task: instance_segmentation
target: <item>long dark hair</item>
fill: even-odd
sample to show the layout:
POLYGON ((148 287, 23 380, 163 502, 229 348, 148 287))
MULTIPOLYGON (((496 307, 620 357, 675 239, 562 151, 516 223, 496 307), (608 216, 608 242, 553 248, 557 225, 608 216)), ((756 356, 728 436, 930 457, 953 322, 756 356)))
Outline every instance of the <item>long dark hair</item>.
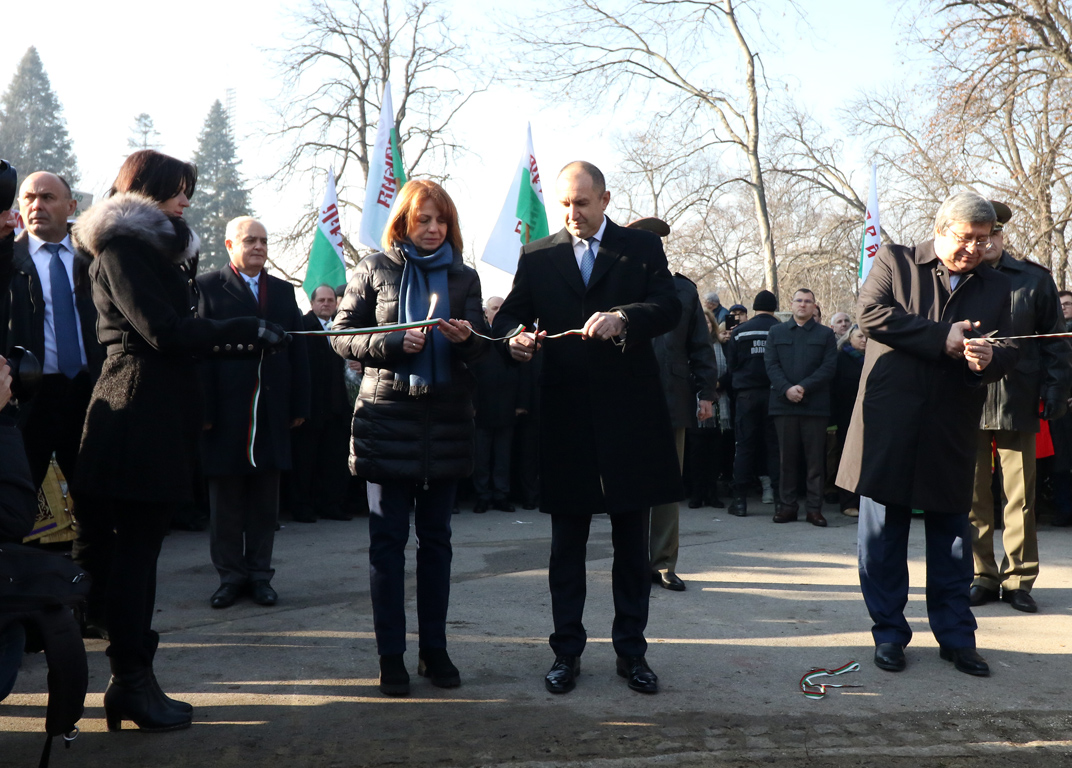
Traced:
POLYGON ((124 161, 112 186, 107 193, 107 197, 124 192, 135 192, 146 195, 161 204, 182 192, 189 198, 193 197, 198 174, 196 166, 153 150, 141 150, 132 154, 124 161))

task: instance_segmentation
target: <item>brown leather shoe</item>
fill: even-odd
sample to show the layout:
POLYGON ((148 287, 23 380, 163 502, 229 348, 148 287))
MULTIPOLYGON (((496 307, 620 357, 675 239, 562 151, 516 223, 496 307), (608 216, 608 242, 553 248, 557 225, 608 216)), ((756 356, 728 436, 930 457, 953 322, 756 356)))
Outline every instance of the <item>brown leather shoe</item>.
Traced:
POLYGON ((828 523, 820 511, 815 511, 806 513, 806 521, 817 527, 827 527, 828 523))
POLYGON ((774 523, 783 523, 794 522, 798 520, 798 513, 797 509, 790 507, 780 506, 775 513, 772 519, 774 523))

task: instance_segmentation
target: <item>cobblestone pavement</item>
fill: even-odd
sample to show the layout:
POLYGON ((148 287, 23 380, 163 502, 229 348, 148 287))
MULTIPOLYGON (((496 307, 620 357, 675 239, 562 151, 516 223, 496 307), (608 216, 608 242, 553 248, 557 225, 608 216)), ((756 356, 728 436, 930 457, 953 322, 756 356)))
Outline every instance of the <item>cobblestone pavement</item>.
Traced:
MULTIPOLYGON (((912 534, 912 591, 907 612, 916 632, 903 674, 884 673, 871 663, 872 644, 855 572, 855 522, 828 509, 829 529, 799 524, 771 525, 768 508, 754 503, 752 516, 738 520, 717 509, 683 510, 680 573, 689 586, 683 594, 653 588, 648 659, 662 681, 656 697, 631 693, 616 675, 610 642, 609 523, 597 517, 589 544, 588 645, 576 691, 558 698, 543 691, 542 676, 553 659, 545 641, 551 625, 546 580, 549 519, 535 512, 455 516, 455 560, 448 642, 464 679, 461 689, 441 690, 414 676, 412 696, 391 700, 379 695, 367 573, 367 526, 364 521, 286 524, 276 540, 278 607, 264 608, 245 602, 219 612, 206 605, 216 583, 204 534, 174 533, 164 545, 156 626, 164 634, 156 671, 166 691, 195 705, 194 727, 175 734, 105 733, 101 695, 108 679, 103 642, 89 641, 91 681, 82 733, 69 750, 55 746, 52 767, 139 766, 559 766, 714 766, 876 766, 1063 766, 1072 764, 1072 659, 1067 650, 1072 631, 1072 531, 1041 526, 1042 573, 1033 591, 1041 613, 1024 615, 999 602, 977 610, 979 647, 994 671, 986 680, 963 675, 942 659, 926 626, 921 526, 912 534), (832 691, 822 700, 805 699, 796 685, 810 667, 832 667, 859 660, 862 668, 837 680, 861 686, 832 691)), ((28 657, 14 694, 0 706, 0 766, 35 766, 42 744, 45 680, 43 657, 28 657)), ((416 621, 411 572, 409 618, 416 621)), ((415 673, 415 636, 407 660, 415 673)))

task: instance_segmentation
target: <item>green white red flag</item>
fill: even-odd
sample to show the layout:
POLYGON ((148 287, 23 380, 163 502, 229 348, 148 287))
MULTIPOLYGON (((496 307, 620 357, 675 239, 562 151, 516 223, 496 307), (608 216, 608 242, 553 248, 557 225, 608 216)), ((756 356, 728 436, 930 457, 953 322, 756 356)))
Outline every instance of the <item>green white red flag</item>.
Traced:
POLYGON ((542 189, 542 183, 535 156, 532 139, 531 124, 527 129, 526 144, 501 211, 481 257, 482 261, 511 274, 515 273, 521 245, 549 235, 547 218, 542 189))
POLYGON ((345 267, 342 244, 341 225, 338 208, 336 184, 334 173, 332 168, 328 174, 326 191, 319 210, 313 244, 310 252, 305 280, 302 285, 303 289, 310 298, 317 287, 326 284, 334 288, 346 282, 345 267))
POLYGON ((406 177, 399 147, 399 139, 395 124, 390 84, 385 83, 380 115, 374 147, 370 156, 365 198, 358 238, 363 245, 379 250, 381 246, 380 241, 399 191, 406 182, 406 177))
POLYGON ((860 259, 858 275, 859 275, 861 285, 869 273, 875 255, 881 247, 881 231, 877 192, 877 164, 872 164, 872 174, 861 243, 860 259))

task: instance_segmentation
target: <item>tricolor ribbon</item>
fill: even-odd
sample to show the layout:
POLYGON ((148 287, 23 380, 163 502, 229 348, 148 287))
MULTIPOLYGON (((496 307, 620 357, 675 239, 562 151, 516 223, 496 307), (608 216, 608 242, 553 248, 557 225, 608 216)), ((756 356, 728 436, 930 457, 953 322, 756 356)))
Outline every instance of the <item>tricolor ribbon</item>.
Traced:
POLYGON ((801 678, 799 683, 801 692, 807 697, 813 699, 822 699, 826 694, 828 688, 838 688, 861 687, 861 685, 849 684, 821 683, 814 682, 816 678, 838 676, 845 673, 860 671, 860 664, 854 660, 843 666, 835 669, 812 669, 801 678))

